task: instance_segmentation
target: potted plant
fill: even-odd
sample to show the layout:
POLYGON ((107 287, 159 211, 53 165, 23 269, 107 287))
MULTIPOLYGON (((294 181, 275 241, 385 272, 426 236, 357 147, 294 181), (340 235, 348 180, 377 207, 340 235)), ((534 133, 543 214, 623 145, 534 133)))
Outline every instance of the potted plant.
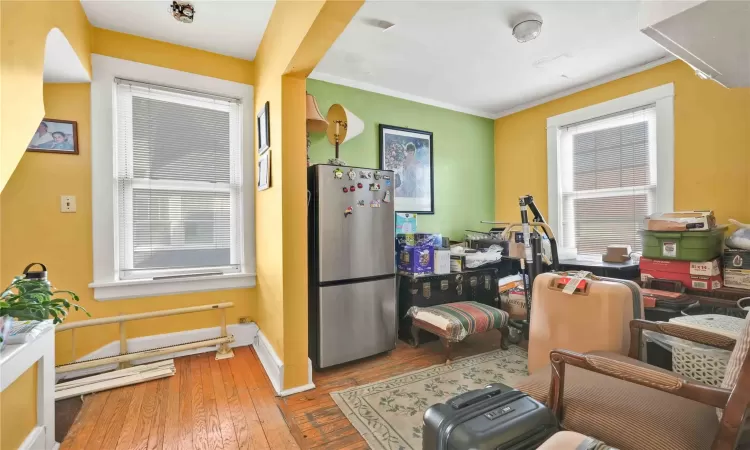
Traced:
POLYGON ((63 290, 54 290, 46 279, 29 279, 20 276, 14 278, 13 282, 0 294, 0 348, 9 333, 13 319, 26 320, 36 320, 40 321, 52 318, 54 324, 61 323, 66 317, 72 305, 76 311, 83 310, 89 317, 90 315, 83 307, 76 304, 80 299, 74 292, 63 290))

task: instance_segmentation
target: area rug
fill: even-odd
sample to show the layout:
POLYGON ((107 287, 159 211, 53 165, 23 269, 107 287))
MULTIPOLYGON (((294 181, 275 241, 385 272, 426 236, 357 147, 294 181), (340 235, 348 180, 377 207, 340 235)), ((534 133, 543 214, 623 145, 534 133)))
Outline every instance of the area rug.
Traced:
POLYGON ((373 449, 412 449, 417 450, 422 448, 422 423, 424 411, 433 404, 442 402, 467 391, 482 388, 491 383, 497 382, 512 386, 527 375, 527 352, 516 346, 512 346, 507 350, 498 350, 454 361, 450 365, 442 364, 381 381, 332 393, 333 399, 354 426, 373 449))

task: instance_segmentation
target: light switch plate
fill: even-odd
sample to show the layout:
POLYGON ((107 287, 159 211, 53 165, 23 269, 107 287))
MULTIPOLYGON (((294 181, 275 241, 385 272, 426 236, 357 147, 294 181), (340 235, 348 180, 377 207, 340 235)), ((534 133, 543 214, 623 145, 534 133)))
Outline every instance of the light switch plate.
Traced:
POLYGON ((76 213, 76 196, 70 196, 62 195, 61 198, 60 210, 64 213, 76 213))

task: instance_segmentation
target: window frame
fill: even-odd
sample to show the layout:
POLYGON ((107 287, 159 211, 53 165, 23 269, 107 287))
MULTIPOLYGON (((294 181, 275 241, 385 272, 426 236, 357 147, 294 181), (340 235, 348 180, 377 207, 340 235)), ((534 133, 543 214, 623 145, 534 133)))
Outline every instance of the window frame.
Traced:
MULTIPOLYGON (((674 211, 674 84, 670 83, 643 91, 551 117, 547 118, 547 167, 548 189, 548 216, 549 224, 556 236, 562 237, 563 199, 561 167, 559 163, 562 149, 561 139, 564 128, 578 123, 590 121, 650 105, 655 105, 656 123, 656 185, 651 188, 655 191, 656 201, 662 211, 674 211)), ((630 193, 634 188, 618 188, 613 190, 630 193)))
MULTIPOLYGON (((89 284, 96 300, 109 300, 251 287, 255 286, 254 181, 252 142, 253 131, 253 87, 245 84, 93 54, 91 99, 92 143, 91 160, 92 164, 93 274, 93 282, 89 284), (118 193, 115 151, 116 78, 179 89, 206 93, 240 100, 242 175, 242 200, 239 209, 242 239, 239 271, 222 271, 212 268, 203 275, 185 277, 186 271, 179 269, 158 272, 160 276, 175 275, 175 278, 143 279, 121 279, 119 275, 118 223, 117 198, 118 193)), ((191 275, 202 270, 189 269, 191 275)))

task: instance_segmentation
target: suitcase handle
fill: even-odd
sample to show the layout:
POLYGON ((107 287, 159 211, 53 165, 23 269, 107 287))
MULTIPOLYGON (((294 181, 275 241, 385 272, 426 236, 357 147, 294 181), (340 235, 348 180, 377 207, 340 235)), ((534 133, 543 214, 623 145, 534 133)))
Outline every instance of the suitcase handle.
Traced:
POLYGON ((452 399, 448 402, 452 408, 457 410, 472 405, 489 398, 502 393, 506 386, 498 384, 491 384, 482 389, 465 393, 458 396, 452 399))
MULTIPOLYGON (((548 288, 552 290, 559 291, 563 291, 567 284, 562 284, 561 281, 563 277, 553 278, 550 282, 548 288)), ((585 281, 583 288, 576 286, 575 290, 572 295, 588 295, 590 284, 591 286, 590 280, 585 279, 580 281, 585 281)))

